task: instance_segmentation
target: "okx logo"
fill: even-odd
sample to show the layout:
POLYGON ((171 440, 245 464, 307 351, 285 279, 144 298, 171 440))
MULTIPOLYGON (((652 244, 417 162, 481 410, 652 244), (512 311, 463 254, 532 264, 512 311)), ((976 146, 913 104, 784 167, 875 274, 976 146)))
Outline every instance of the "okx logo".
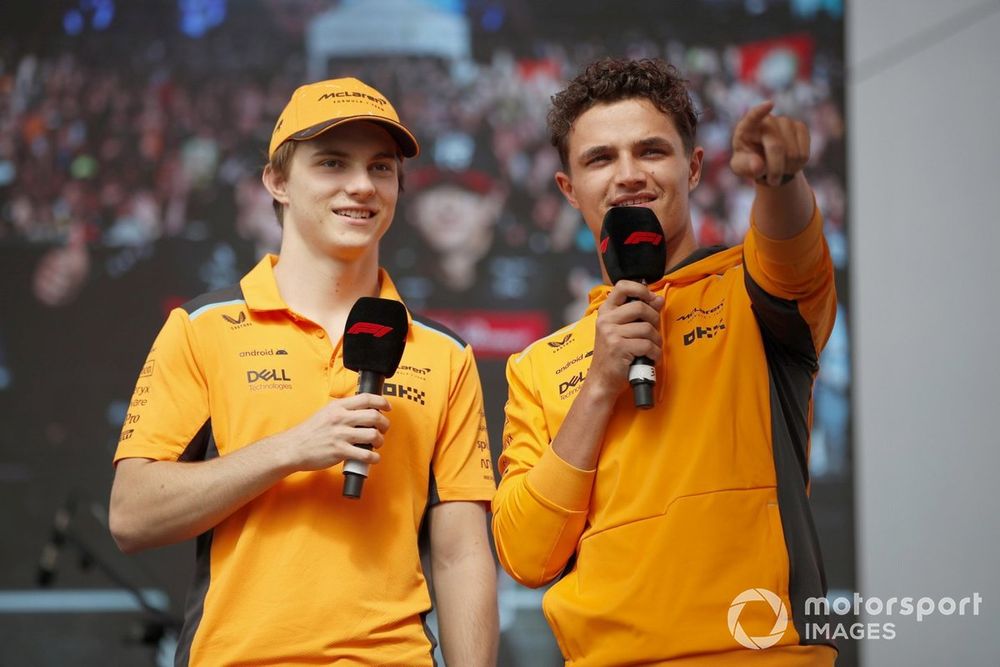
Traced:
POLYGON ((744 590, 732 602, 728 612, 728 625, 730 633, 737 642, 748 649, 757 650, 768 648, 778 643, 786 631, 788 623, 787 611, 781 599, 770 590, 762 588, 744 590), (746 604, 767 603, 775 616, 774 624, 768 634, 760 636, 749 636, 740 623, 740 618, 746 604))
POLYGON ((689 346, 701 339, 712 339, 727 328, 723 322, 720 322, 712 326, 705 327, 697 326, 691 331, 683 335, 683 340, 684 346, 689 346))
POLYGON ((388 396, 394 396, 407 399, 421 405, 426 404, 426 393, 425 391, 401 384, 386 382, 383 386, 383 395, 388 396))

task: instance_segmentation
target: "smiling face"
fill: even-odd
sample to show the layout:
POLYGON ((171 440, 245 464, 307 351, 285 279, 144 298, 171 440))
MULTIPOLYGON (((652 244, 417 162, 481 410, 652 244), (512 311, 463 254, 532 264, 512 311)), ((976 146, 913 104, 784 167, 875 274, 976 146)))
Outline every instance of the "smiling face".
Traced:
POLYGON ((313 252, 345 261, 355 260, 366 254, 377 253, 377 244, 392 222, 399 191, 398 145, 383 127, 367 121, 356 121, 334 127, 316 138, 297 145, 285 177, 270 168, 265 168, 264 183, 274 199, 284 206, 282 251, 291 246, 304 246, 313 252))
POLYGON ((596 104, 576 118, 568 136, 567 171, 556 173, 557 184, 571 205, 579 210, 596 240, 599 236, 604 216, 612 206, 640 206, 650 208, 658 218, 667 240, 668 266, 684 258, 697 247, 691 223, 688 196, 700 179, 703 150, 698 146, 687 155, 680 135, 670 117, 644 98, 630 98, 614 102, 596 104))

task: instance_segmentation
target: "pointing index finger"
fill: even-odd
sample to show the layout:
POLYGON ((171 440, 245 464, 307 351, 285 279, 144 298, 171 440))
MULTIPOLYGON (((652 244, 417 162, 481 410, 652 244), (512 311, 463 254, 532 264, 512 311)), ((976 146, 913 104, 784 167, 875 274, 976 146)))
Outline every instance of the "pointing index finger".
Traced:
POLYGON ((743 141, 755 142, 759 141, 759 132, 760 126, 764 119, 770 114, 774 107, 774 102, 769 100, 757 105, 748 110, 737 124, 734 130, 734 143, 738 143, 742 140, 743 141))
POLYGON ((770 100, 767 100, 755 106, 748 110, 744 117, 744 120, 755 125, 761 122, 774 108, 774 102, 770 100))

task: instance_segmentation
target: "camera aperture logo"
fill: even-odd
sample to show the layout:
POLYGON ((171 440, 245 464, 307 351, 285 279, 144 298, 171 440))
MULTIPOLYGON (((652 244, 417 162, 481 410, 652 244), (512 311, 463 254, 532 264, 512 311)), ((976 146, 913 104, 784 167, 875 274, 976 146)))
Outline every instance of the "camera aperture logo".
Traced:
POLYGON ((746 648, 755 650, 766 649, 778 643, 786 631, 788 624, 788 617, 787 610, 780 597, 768 589, 760 588, 746 590, 736 596, 732 602, 728 612, 728 625, 730 633, 737 642, 746 648), (761 636, 749 636, 740 623, 740 616, 746 603, 766 602, 775 614, 775 622, 769 634, 761 636))

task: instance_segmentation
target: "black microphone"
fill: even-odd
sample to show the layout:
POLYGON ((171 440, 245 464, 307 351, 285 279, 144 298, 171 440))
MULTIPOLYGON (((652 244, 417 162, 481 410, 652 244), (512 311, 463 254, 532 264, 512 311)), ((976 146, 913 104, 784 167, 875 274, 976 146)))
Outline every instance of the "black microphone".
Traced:
MULTIPOLYGON (((644 207, 612 207, 606 214, 602 225, 600 251, 605 268, 612 285, 623 279, 648 284, 659 280, 664 274, 666 266, 666 245, 661 225, 653 211, 644 207)), ((632 387, 635 406, 641 409, 649 409, 654 405, 653 390, 656 381, 653 361, 646 357, 637 357, 632 361, 629 371, 629 381, 632 387)))
MULTIPOLYGON (((381 395, 384 380, 394 374, 403 355, 408 327, 407 309, 399 301, 370 297, 361 297, 354 305, 349 313, 343 338, 343 356, 344 366, 359 373, 357 394, 368 393, 381 395)), ((369 463, 352 460, 346 460, 344 466, 343 496, 350 498, 360 499, 365 478, 368 476, 369 463)), ((365 444, 356 445, 370 450, 372 446, 365 444)))

